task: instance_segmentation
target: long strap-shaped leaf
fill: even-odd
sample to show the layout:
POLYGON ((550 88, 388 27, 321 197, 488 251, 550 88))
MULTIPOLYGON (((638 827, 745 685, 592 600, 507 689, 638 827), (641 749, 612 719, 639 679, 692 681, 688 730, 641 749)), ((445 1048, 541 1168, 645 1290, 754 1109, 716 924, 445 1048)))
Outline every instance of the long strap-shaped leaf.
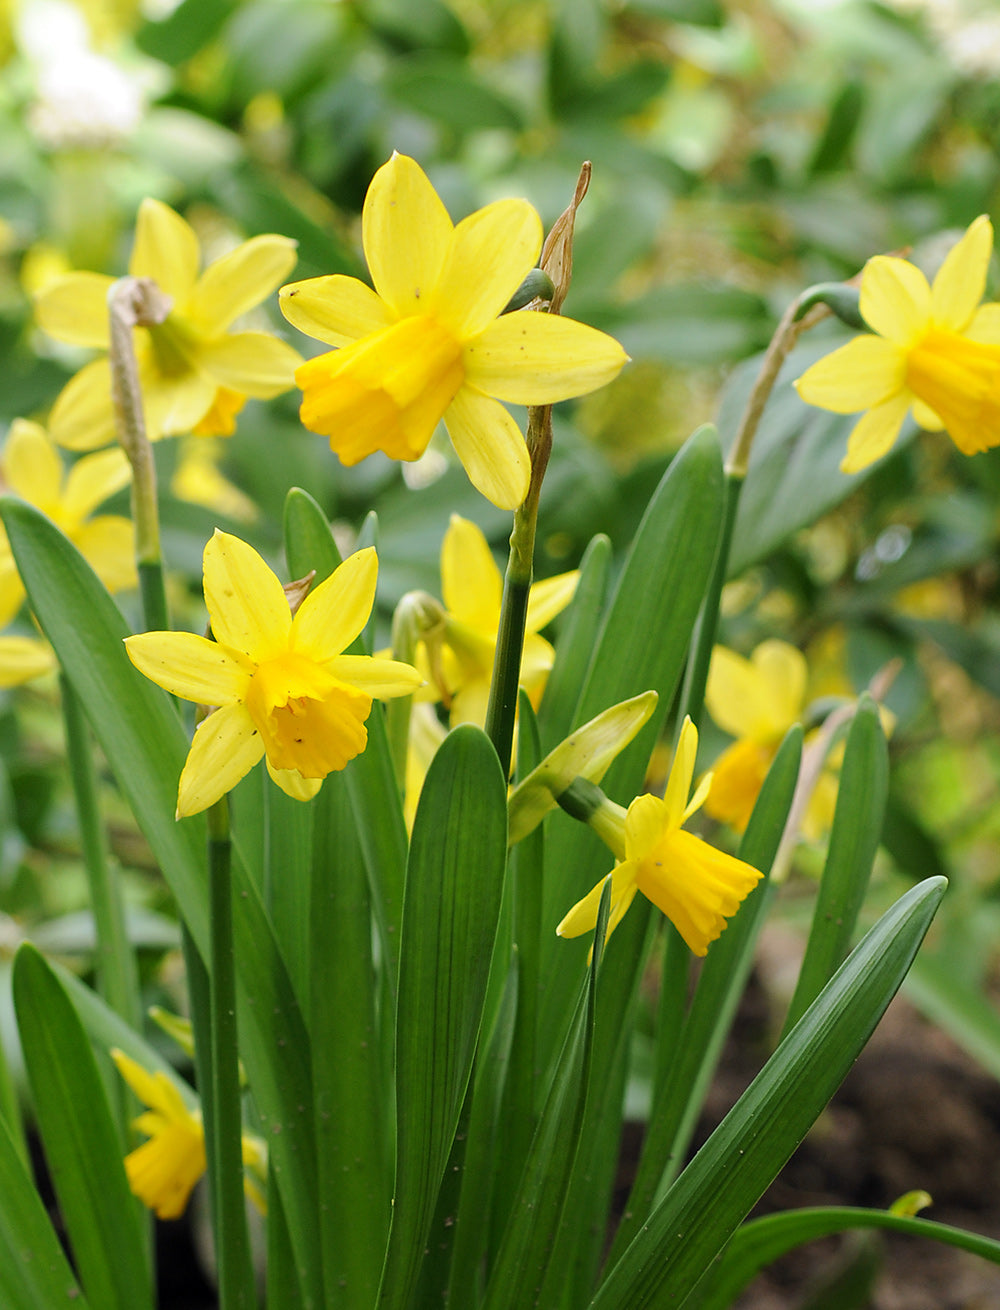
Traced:
POLYGON ((417 1277, 426 1239, 469 1080, 485 1002, 489 968, 500 909, 506 860, 506 786, 494 749, 481 730, 465 724, 451 732, 440 747, 427 774, 415 818, 404 895, 396 1037, 397 1160, 392 1226, 379 1300, 381 1310, 404 1310, 417 1277))
POLYGON ((6 1122, 0 1117, 0 1304, 7 1310, 87 1310, 88 1304, 80 1291, 33 1181, 28 1174, 6 1122))
POLYGON ((591 1304, 592 1310, 653 1310, 681 1304, 717 1254, 793 1152, 849 1070, 902 981, 947 885, 943 878, 931 878, 911 889, 884 914, 833 978, 675 1184, 604 1281, 591 1304))
MULTIPOLYGON (((0 511, 33 610, 85 708, 92 727, 122 791, 146 837, 202 956, 207 955, 208 930, 205 825, 199 816, 175 822, 176 783, 189 745, 169 697, 134 670, 122 645, 130 631, 112 599, 75 548, 45 516, 21 501, 2 499, 0 511)), ((318 1244, 314 1224, 316 1189, 312 1127, 298 1107, 309 1103, 311 1080, 308 1039, 293 989, 256 886, 238 859, 234 863, 234 927, 238 982, 241 1051, 269 1137, 270 1165, 282 1188, 306 1307, 319 1306, 322 1299, 318 1244)))
POLYGON ((1000 1242, 968 1231, 928 1220, 871 1209, 844 1207, 816 1207, 765 1216, 743 1225, 734 1236, 718 1264, 684 1304, 690 1310, 727 1310, 742 1290, 761 1269, 789 1251, 808 1242, 850 1230, 882 1228, 944 1243, 1000 1265, 1000 1242))
POLYGON ((14 964, 13 987, 20 1036, 32 1092, 32 1100, 59 1203, 79 1273, 89 1300, 104 1310, 139 1310, 152 1306, 151 1281, 137 1203, 128 1186, 123 1164, 122 1143, 88 1037, 60 982, 39 952, 27 942, 19 948, 14 964))

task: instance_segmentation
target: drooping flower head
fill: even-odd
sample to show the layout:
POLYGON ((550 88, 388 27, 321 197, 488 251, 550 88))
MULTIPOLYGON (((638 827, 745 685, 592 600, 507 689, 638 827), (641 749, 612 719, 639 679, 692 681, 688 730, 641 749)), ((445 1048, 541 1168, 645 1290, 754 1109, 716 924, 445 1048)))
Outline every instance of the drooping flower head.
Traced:
POLYGON ((1000 444, 1000 303, 981 305, 993 243, 993 229, 987 217, 978 217, 946 257, 931 285, 918 267, 899 257, 877 256, 867 261, 861 277, 860 312, 874 334, 857 337, 811 366, 794 385, 805 402, 840 414, 867 410, 850 434, 842 471, 852 473, 862 469, 890 451, 908 411, 928 431, 946 430, 962 453, 973 454, 1000 444))
POLYGON ((277 785, 297 799, 309 799, 329 772, 341 769, 365 748, 372 699, 408 695, 423 681, 416 669, 396 661, 342 653, 361 633, 374 603, 378 563, 372 547, 350 556, 292 612, 281 582, 256 552, 239 538, 217 531, 204 551, 204 592, 215 641, 191 633, 159 631, 126 638, 129 658, 148 678, 177 696, 217 708, 198 726, 179 783, 178 817, 199 813, 229 791, 263 756, 277 785))
MULTIPOLYGON (((211 263, 199 275, 200 251, 197 234, 181 216, 159 201, 146 198, 140 208, 128 274, 152 280, 174 302, 162 325, 133 329, 148 438, 198 431, 202 436, 231 434, 235 415, 246 397, 270 398, 290 388, 301 357, 289 345, 265 331, 229 331, 236 319, 259 304, 288 274, 295 265, 295 242, 278 235, 258 235, 211 263)), ((53 337, 77 345, 107 349, 109 339, 107 298, 114 279, 92 272, 74 272, 47 282, 35 299, 37 323, 53 337)), ((109 361, 102 357, 86 365, 63 389, 50 415, 50 433, 56 442, 73 450, 97 449, 116 439, 109 361)))
MULTIPOLYGON (((120 1049, 112 1049, 111 1055, 121 1076, 147 1109, 132 1122, 134 1127, 147 1135, 148 1140, 127 1155, 124 1164, 130 1187, 134 1194, 162 1220, 175 1219, 183 1213, 193 1189, 206 1171, 206 1151, 201 1110, 189 1108, 177 1085, 162 1071, 150 1072, 120 1049)), ((242 1141, 243 1163, 261 1176, 266 1168, 266 1150, 258 1138, 244 1133, 242 1141)), ((247 1177, 244 1182, 247 1194, 263 1210, 263 1196, 254 1179, 247 1177)))
MULTIPOLYGON (((710 776, 703 779, 693 797, 689 799, 697 752, 698 733, 690 719, 685 719, 663 799, 649 793, 635 798, 622 818, 621 858, 612 873, 609 937, 640 891, 672 922, 692 952, 702 957, 762 875, 753 867, 713 847, 681 827, 704 802, 710 785, 710 776)), ((595 928, 604 879, 566 915, 556 930, 560 936, 574 937, 595 928)))
POLYGON ((537 312, 501 313, 540 254, 542 222, 528 201, 513 199, 497 201, 453 225, 436 191, 413 159, 397 154, 375 174, 363 205, 362 240, 375 291, 359 280, 335 274, 282 287, 279 303, 292 324, 336 349, 306 362, 295 375, 303 394, 301 418, 306 427, 330 438, 331 448, 350 466, 378 449, 395 459, 411 461, 422 455, 441 419, 473 484, 500 508, 513 509, 525 498, 531 469, 523 436, 501 401, 526 405, 547 404, 590 392, 615 377, 628 358, 613 338, 572 320, 537 312))
MULTIPOLYGON (((134 561, 133 528, 130 520, 120 515, 90 516, 97 506, 131 482, 131 471, 123 451, 116 448, 80 458, 66 473, 61 458, 41 426, 26 420, 14 419, 0 458, 0 473, 5 487, 45 513, 71 540, 111 592, 125 590, 138 584, 134 561)), ((0 527, 0 627, 17 613, 25 595, 5 531, 0 527)))

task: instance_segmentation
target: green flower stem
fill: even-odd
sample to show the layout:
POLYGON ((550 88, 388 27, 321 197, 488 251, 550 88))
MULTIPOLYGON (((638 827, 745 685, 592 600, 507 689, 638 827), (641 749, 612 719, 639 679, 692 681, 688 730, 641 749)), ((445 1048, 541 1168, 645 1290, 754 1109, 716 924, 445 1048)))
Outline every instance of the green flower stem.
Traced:
POLYGON ((142 397, 132 331, 137 326, 151 326, 163 322, 171 306, 170 298, 164 295, 151 279, 126 277, 115 282, 109 292, 109 356, 113 402, 119 441, 132 467, 132 513, 136 537, 136 555, 147 630, 165 630, 168 626, 161 554, 155 463, 151 445, 146 432, 142 397))
POLYGON ((134 1027, 141 1027, 141 1010, 135 957, 127 936, 121 888, 115 871, 109 863, 97 795, 97 784, 89 729, 81 703, 65 675, 59 675, 69 763, 97 941, 97 974, 100 993, 114 1011, 134 1027))
POLYGON ((533 574, 533 559, 540 492, 552 445, 551 406, 529 407, 527 444, 531 460, 531 478, 525 502, 515 511, 501 605, 501 611, 486 719, 485 729, 497 752, 505 777, 509 775, 520 672, 529 597, 533 574))
POLYGON ((205 1117, 206 1151, 212 1186, 220 1310, 254 1310, 255 1290, 244 1199, 242 1149, 242 1118, 235 1003, 235 964, 233 942, 231 867, 228 797, 224 797, 207 811, 208 829, 210 920, 211 1093, 209 1114, 205 1117))

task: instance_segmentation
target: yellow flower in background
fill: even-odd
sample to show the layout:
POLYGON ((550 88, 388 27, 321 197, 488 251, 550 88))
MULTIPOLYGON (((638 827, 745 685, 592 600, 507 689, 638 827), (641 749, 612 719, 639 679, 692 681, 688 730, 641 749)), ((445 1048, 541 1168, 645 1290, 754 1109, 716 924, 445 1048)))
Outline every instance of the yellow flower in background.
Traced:
POLYGON ((287 319, 304 332, 338 349, 303 363, 295 377, 304 394, 300 415, 306 428, 326 436, 344 464, 353 465, 378 449, 394 459, 411 461, 421 457, 441 419, 475 487, 500 508, 516 508, 526 496, 531 468, 524 437, 501 401, 527 405, 546 404, 585 394, 614 379, 628 358, 618 343, 598 330, 553 314, 502 311, 540 254, 542 221, 527 200, 496 201, 454 226, 433 186, 413 159, 397 154, 375 174, 364 203, 362 239, 375 291, 358 279, 337 275, 306 280, 281 288, 280 305, 287 319))
MULTIPOLYGON (((146 198, 140 207, 129 275, 153 279, 174 304, 162 325, 133 330, 149 439, 199 430, 205 435, 231 433, 235 414, 246 396, 267 399, 291 388, 301 357, 287 343, 264 331, 230 331, 235 320, 259 304, 288 275, 296 261, 294 241, 272 234, 254 237, 210 264, 199 276, 200 250, 197 235, 185 220, 160 201, 146 198)), ((108 349, 108 293, 115 279, 92 272, 75 272, 45 283, 35 299, 37 323, 52 336, 75 345, 108 349)), ((108 359, 92 361, 71 379, 57 399, 49 420, 53 440, 71 449, 96 449, 116 440, 108 359)))
MULTIPOLYGON (((482 530, 475 524, 453 513, 444 538, 441 555, 442 596, 446 610, 440 653, 428 650, 427 676, 437 682, 450 706, 450 724, 469 722, 484 726, 500 617, 503 579, 482 530)), ((520 683, 537 705, 555 657, 552 645, 538 634, 573 598, 579 575, 576 570, 534 583, 530 591, 520 677, 520 683)))
MULTIPOLYGON (((622 820, 624 856, 612 871, 611 908, 607 931, 609 936, 629 908, 637 892, 642 892, 674 925, 693 954, 705 956, 709 945, 727 927, 726 923, 762 876, 758 870, 683 830, 682 825, 705 801, 710 779, 704 779, 689 802, 699 734, 690 719, 685 719, 663 799, 647 793, 633 800, 622 820)), ((562 937, 574 937, 595 928, 604 879, 563 918, 556 931, 562 937)))
POLYGON ((56 669, 57 663, 54 653, 47 642, 18 634, 0 635, 0 688, 9 688, 21 685, 56 669))
MULTIPOLYGON (((162 1070, 151 1073, 121 1050, 113 1048, 111 1055, 120 1074, 139 1100, 149 1108, 133 1121, 133 1126, 147 1135, 148 1140, 127 1155, 124 1162, 129 1185, 134 1194, 162 1220, 175 1219, 183 1213, 193 1189, 206 1171, 206 1151, 201 1111, 189 1109, 177 1085, 162 1070)), ((261 1177, 266 1174, 266 1149, 261 1141, 248 1133, 242 1139, 243 1163, 261 1177)), ((248 1176, 244 1183, 247 1194, 262 1211, 264 1207, 263 1196, 255 1181, 248 1176)))
MULTIPOLYGON (((131 482, 131 471, 124 453, 117 448, 82 457, 66 473, 61 457, 41 426, 28 420, 14 419, 0 457, 0 475, 6 488, 44 512, 70 539, 112 593, 138 585, 134 562, 133 528, 130 519, 117 515, 90 516, 97 506, 131 482)), ((0 527, 0 625, 6 624, 22 605, 25 594, 5 532, 0 527)))
POLYGON ((258 508, 251 498, 226 478, 218 467, 222 452, 222 443, 213 440, 182 438, 179 457, 171 481, 171 491, 178 498, 213 510, 232 519, 251 524, 259 517, 258 508))
POLYGON ((920 426, 930 431, 946 430, 962 453, 973 454, 1000 444, 1000 303, 981 305, 993 243, 993 229, 987 217, 977 218, 947 256, 930 286, 918 267, 899 257, 877 256, 867 261, 861 277, 860 312, 875 334, 857 337, 811 366, 795 384, 801 398, 810 404, 839 413, 868 410, 851 432, 841 470, 852 474, 880 458, 891 448, 909 409, 920 426))
POLYGON ((216 531, 204 551, 204 592, 215 641, 186 632, 148 632, 125 639, 128 655, 139 670, 160 686, 182 698, 217 708, 198 727, 180 779, 177 817, 199 813, 224 795, 264 756, 272 779, 295 799, 309 799, 329 772, 341 769, 365 748, 372 699, 409 695, 423 681, 416 669, 396 661, 342 653, 361 633, 374 603, 378 564, 373 547, 355 553, 303 600, 293 616, 282 584, 253 548, 235 537, 216 531))
POLYGON ((801 719, 805 704, 808 675, 807 660, 797 648, 776 639, 758 645, 748 660, 723 646, 714 647, 705 694, 705 705, 717 725, 736 739, 722 754, 713 767, 712 784, 705 803, 705 813, 741 832, 745 829, 768 770, 788 729, 801 719))

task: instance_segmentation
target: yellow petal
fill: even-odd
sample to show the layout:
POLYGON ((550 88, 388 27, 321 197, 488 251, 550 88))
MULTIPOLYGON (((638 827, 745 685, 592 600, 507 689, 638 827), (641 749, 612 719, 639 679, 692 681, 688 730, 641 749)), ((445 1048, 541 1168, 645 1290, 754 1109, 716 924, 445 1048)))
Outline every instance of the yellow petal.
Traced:
POLYGON ((483 532, 476 524, 456 514, 452 514, 442 545, 440 564, 443 600, 448 611, 462 623, 495 640, 500 614, 502 590, 502 577, 483 532))
POLYGON ((227 705, 245 699, 252 668, 217 643, 195 634, 184 632, 149 632, 125 638, 126 649, 132 663, 149 679, 173 694, 190 701, 209 706, 227 705))
POLYGON ((373 698, 388 699, 412 694, 424 681, 422 675, 409 664, 395 660, 358 655, 341 655, 328 662, 325 666, 331 674, 339 680, 363 691, 373 698))
POLYGON ((260 303, 284 280, 294 267, 297 259, 296 242, 283 236, 267 234, 252 238, 213 262, 197 281, 185 308, 185 315, 197 332, 208 338, 225 332, 236 319, 260 303))
POLYGON ((290 647, 321 664, 339 655, 358 637, 368 620, 373 606, 378 572, 378 561, 375 549, 368 547, 351 555, 322 583, 306 596, 296 614, 291 628, 290 647))
POLYGON ((538 705, 548 675, 554 665, 555 651, 551 644, 536 633, 526 632, 523 645, 519 681, 528 693, 533 705, 538 705))
POLYGON ((34 299, 35 320, 43 330, 56 339, 86 347, 107 348, 109 335, 109 315, 107 297, 114 280, 109 276, 88 272, 74 272, 58 278, 46 284, 34 299))
POLYGON ((538 632, 543 628, 568 605, 574 596, 579 579, 579 570, 574 570, 533 583, 530 590, 527 614, 526 627, 528 632, 538 632))
POLYGON ((645 859, 661 840, 668 827, 668 812, 662 799, 650 793, 644 793, 632 801, 628 808, 625 821, 625 835, 626 855, 631 862, 645 859))
POLYGON ((147 198, 141 204, 137 220, 135 241, 128 269, 132 277, 151 277, 163 292, 172 297, 176 308, 181 308, 194 288, 197 279, 200 255, 198 240, 191 226, 173 210, 158 200, 147 198))
POLYGON ((365 199, 362 220, 363 247, 376 291, 398 317, 425 311, 428 297, 437 283, 449 248, 453 227, 447 211, 427 177, 412 158, 396 154, 375 174, 365 199))
POLYGON ((109 592, 115 593, 137 587, 138 579, 135 563, 134 527, 131 520, 119 515, 102 515, 82 524, 68 535, 109 592))
POLYGON ((801 651, 787 642, 774 639, 758 644, 751 656, 751 662, 758 677, 762 695, 761 711, 766 715, 767 733, 782 734, 800 718, 805 700, 808 671, 807 661, 801 651))
POLYGON ((985 292, 987 273, 993 246, 993 229, 987 215, 980 215, 969 227, 944 260, 934 280, 931 290, 931 314, 937 326, 961 332, 969 325, 985 292))
POLYGON ((256 551, 237 537, 216 530, 204 550, 204 592, 213 632, 218 642, 246 655, 257 664, 286 651, 292 622, 290 608, 281 583, 256 551))
POLYGON ((244 705, 235 703, 216 709, 197 728, 179 782, 177 817, 186 817, 203 811, 229 792, 264 755, 264 748, 260 735, 244 705))
POLYGON ((474 486, 499 509, 514 510, 524 501, 530 482, 530 461, 522 433, 511 415, 498 403, 469 386, 463 386, 443 417, 456 452, 474 486))
POLYGON ((906 356, 904 351, 892 342, 879 337, 865 335, 854 339, 813 364, 794 384, 799 395, 805 402, 838 413, 852 413, 879 403, 898 391, 905 379, 906 356))
POLYGON ((397 321, 397 317, 385 302, 369 287, 358 279, 341 275, 332 275, 300 281, 281 288, 279 295, 279 307, 289 323, 308 335, 335 347, 348 345, 397 321))
POLYGON ((552 403, 591 392, 614 379, 629 358, 618 342, 603 332, 561 316, 525 311, 505 315, 490 323, 482 333, 465 344, 463 360, 469 382, 487 394, 504 401, 528 405, 552 403))
POLYGON ((4 535, 4 548, 0 553, 0 627, 6 626, 17 614, 25 598, 25 591, 4 535))
POLYGON ((127 458, 120 447, 115 447, 90 455, 86 455, 76 461, 70 469, 62 497, 62 509, 69 518, 84 518, 106 500, 130 483, 132 474, 127 458))
POLYGON ((861 314, 873 331, 902 347, 906 347, 927 327, 931 310, 931 291, 924 274, 914 265, 900 258, 888 256, 875 256, 867 262, 862 274, 859 306, 861 314))
POLYGON ((110 1053, 119 1073, 139 1100, 145 1105, 156 1111, 166 1120, 183 1120, 192 1117, 181 1091, 171 1077, 161 1070, 151 1072, 118 1048, 112 1048, 110 1053))
POLYGON ((964 334, 969 338, 979 342, 991 344, 1000 344, 1000 304, 991 302, 979 307, 964 334))
POLYGON ((2 470, 4 480, 13 492, 51 515, 59 501, 63 475, 62 460, 41 425, 22 419, 14 419, 2 452, 2 470))
MULTIPOLYGON (((590 892, 569 911, 557 927, 556 934, 566 938, 572 938, 594 929, 606 879, 602 878, 590 892)), ((611 917, 618 923, 634 897, 636 868, 633 861, 623 861, 612 870, 611 917)), ((609 936, 611 927, 609 920, 609 936)))
POLYGON ((941 419, 931 407, 915 397, 912 404, 912 413, 914 420, 922 430, 934 432, 943 430, 945 425, 941 419))
POLYGON ((467 217, 455 228, 433 297, 433 312, 461 341, 477 336, 500 314, 536 260, 541 247, 542 227, 538 214, 526 200, 507 199, 495 202, 467 217))
POLYGON ((288 795, 292 798, 303 802, 310 800, 317 794, 323 783, 323 778, 306 778, 295 769, 277 769, 271 764, 270 760, 266 760, 266 768, 272 780, 288 795))
POLYGON ((20 685, 55 669, 57 664, 54 654, 47 643, 32 638, 14 635, 0 636, 0 687, 7 688, 20 685))
POLYGON ((690 717, 685 717, 679 737, 666 788, 664 799, 666 825, 670 828, 679 828, 684 819, 690 793, 698 746, 698 732, 690 717))
POLYGON ((712 772, 709 792, 704 802, 706 813, 716 820, 727 824, 739 833, 745 830, 769 768, 776 752, 777 742, 768 743, 750 738, 742 738, 728 747, 716 761, 712 772))
POLYGON ((249 331, 229 334, 201 344, 197 356, 199 366, 209 373, 217 384, 248 396, 265 399, 278 395, 294 386, 296 370, 303 362, 299 353, 281 339, 264 332, 249 331))
POLYGON ((902 392, 868 411, 855 426, 848 439, 847 453, 840 466, 841 471, 848 474, 859 471, 883 456, 890 450, 898 435, 912 398, 909 392, 902 392))
POLYGON ((218 384, 209 376, 193 369, 176 374, 163 374, 153 368, 150 362, 140 359, 139 369, 144 403, 145 422, 149 439, 155 441, 162 437, 190 432, 212 407, 218 384))
POLYGON ((57 398, 50 414, 48 423, 49 435, 59 445, 72 450, 95 450, 110 444, 116 440, 116 428, 111 396, 110 368, 107 359, 99 359, 88 364, 69 380, 57 398))

